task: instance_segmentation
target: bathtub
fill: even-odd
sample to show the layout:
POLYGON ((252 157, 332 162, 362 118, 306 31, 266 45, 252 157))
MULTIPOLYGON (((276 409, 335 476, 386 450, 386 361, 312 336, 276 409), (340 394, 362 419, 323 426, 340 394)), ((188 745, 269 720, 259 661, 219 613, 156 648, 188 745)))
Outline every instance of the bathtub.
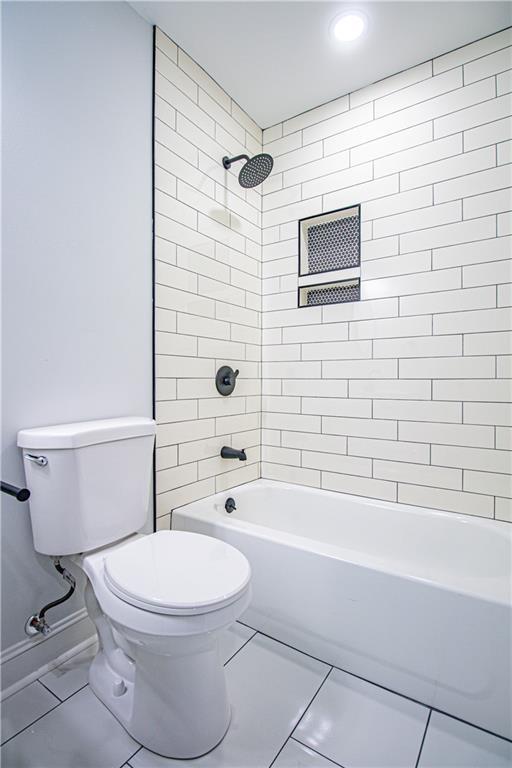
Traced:
POLYGON ((241 620, 249 626, 328 663, 507 738, 512 738, 511 633, 511 577, 512 527, 506 523, 385 502, 272 481, 258 480, 174 510, 171 527, 216 536, 240 549, 248 558, 252 567, 253 601, 241 620), (235 500, 236 510, 228 515, 223 506, 230 495, 235 500))

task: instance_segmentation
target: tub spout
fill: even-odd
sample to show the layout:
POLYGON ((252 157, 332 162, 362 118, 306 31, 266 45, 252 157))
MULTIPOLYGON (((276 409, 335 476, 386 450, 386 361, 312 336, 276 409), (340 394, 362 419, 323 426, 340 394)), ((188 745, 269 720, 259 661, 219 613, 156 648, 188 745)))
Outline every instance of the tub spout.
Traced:
POLYGON ((247 457, 244 449, 240 450, 235 449, 231 447, 224 446, 221 450, 220 454, 222 458, 227 459, 238 459, 241 461, 246 461, 247 457))

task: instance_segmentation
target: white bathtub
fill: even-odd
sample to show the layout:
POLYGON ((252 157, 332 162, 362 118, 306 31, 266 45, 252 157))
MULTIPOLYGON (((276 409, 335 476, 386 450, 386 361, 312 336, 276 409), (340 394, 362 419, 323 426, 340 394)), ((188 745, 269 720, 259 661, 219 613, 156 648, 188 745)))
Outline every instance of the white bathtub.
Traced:
POLYGON ((331 664, 505 737, 512 738, 511 632, 512 527, 506 523, 378 501, 261 479, 173 511, 173 528, 200 532, 220 538, 241 549, 252 563, 253 602, 241 620, 252 627, 331 664), (231 495, 238 508, 231 514, 225 513, 224 502, 231 495))

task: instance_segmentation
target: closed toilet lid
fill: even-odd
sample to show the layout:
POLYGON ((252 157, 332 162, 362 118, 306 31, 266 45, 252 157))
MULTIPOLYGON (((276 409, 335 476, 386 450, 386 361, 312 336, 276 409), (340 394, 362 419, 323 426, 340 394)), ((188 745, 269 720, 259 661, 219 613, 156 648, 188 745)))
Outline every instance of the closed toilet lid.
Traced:
POLYGON ((153 612, 173 614, 189 614, 204 613, 218 609, 234 601, 247 586, 250 579, 250 566, 245 556, 232 546, 220 540, 200 534, 178 531, 161 531, 140 538, 114 550, 105 558, 104 573, 106 582, 110 590, 124 601, 153 612))

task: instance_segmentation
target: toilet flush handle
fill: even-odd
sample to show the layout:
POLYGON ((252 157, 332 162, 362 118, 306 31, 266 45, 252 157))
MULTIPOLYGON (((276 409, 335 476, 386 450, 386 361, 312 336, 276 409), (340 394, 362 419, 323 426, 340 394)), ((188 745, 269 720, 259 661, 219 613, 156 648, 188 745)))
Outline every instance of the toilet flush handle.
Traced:
POLYGON ((26 454, 25 457, 28 460, 37 464, 41 466, 46 466, 48 465, 48 461, 47 457, 40 455, 42 456, 37 456, 29 454, 26 454))

